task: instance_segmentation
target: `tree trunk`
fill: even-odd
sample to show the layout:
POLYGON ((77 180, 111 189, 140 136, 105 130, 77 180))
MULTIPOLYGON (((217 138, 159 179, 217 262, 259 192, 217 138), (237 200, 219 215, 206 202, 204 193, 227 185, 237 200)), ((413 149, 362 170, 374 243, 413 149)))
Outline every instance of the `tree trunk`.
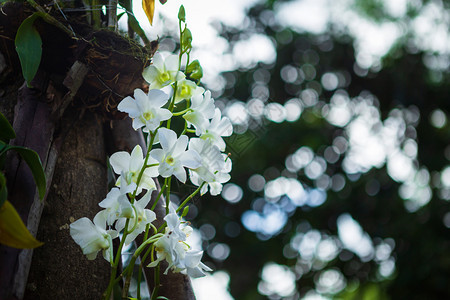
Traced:
MULTIPOLYGON (((46 244, 32 251, 0 246, 0 299, 99 299, 107 284, 110 276, 109 264, 101 257, 93 261, 87 259, 69 235, 69 224, 82 217, 92 218, 100 209, 98 204, 107 194, 106 151, 131 150, 136 143, 142 143, 142 136, 128 127, 125 134, 118 131, 112 145, 106 147, 104 137, 105 123, 109 128, 111 120, 125 117, 115 109, 119 101, 144 84, 141 74, 156 49, 144 48, 108 30, 93 31, 87 24, 74 19, 70 23, 79 36, 75 41, 57 28, 41 20, 35 22, 43 43, 42 61, 32 89, 24 86, 17 92, 23 81, 18 57, 15 51, 14 40, 18 27, 34 10, 19 3, 6 3, 0 15, 0 50, 4 59, 0 55, 0 96, 8 100, 0 104, 0 109, 13 124, 17 134, 15 144, 29 147, 38 152, 47 175, 48 190, 44 203, 37 199, 35 185, 28 169, 19 159, 11 158, 7 167, 7 179, 9 187, 9 200, 18 210, 28 229, 46 244), (14 106, 16 111, 14 119, 11 112, 14 106)), ((180 274, 161 275, 161 294, 173 300, 182 299, 195 299, 190 284, 189 278, 180 274)), ((149 280, 149 289, 153 290, 153 281, 149 280)), ((150 269, 146 268, 146 276, 153 276, 148 273, 150 269)))
MULTIPOLYGON (((43 213, 37 238, 46 244, 42 247, 35 249, 25 299, 99 299, 107 286, 110 273, 109 263, 101 257, 92 261, 87 260, 78 245, 74 243, 69 233, 69 224, 77 219, 84 217, 92 218, 101 208, 97 205, 105 196, 107 192, 107 170, 102 125, 95 115, 89 112, 78 120, 67 115, 63 120, 75 122, 64 139, 60 152, 52 182, 43 213)), ((74 114, 72 110, 67 114, 74 114)))

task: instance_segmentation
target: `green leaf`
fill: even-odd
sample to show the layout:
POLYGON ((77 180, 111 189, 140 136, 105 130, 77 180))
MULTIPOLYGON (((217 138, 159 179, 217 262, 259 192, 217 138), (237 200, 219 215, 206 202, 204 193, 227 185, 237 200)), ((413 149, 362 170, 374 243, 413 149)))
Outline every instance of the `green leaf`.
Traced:
POLYGON ((12 139, 16 137, 15 133, 13 128, 6 118, 1 112, 0 114, 0 139, 6 142, 10 139, 12 139))
POLYGON ((12 150, 16 151, 25 161, 29 167, 32 173, 35 182, 38 189, 40 200, 45 196, 46 188, 46 179, 45 175, 40 158, 36 152, 30 149, 25 147, 15 146, 11 146, 4 143, 0 141, 0 149, 6 145, 6 151, 12 150))
POLYGON ((178 18, 180 21, 185 22, 186 22, 185 17, 185 9, 183 5, 181 5, 179 9, 178 18))
POLYGON ((133 9, 131 0, 119 0, 119 3, 126 11, 128 19, 128 23, 132 30, 141 37, 145 45, 146 45, 150 44, 150 40, 147 37, 144 31, 135 17, 133 13, 133 9))
POLYGON ((117 20, 121 20, 120 19, 124 14, 125 16, 125 12, 122 12, 117 15, 117 20))
POLYGON ((23 249, 24 248, 35 248, 40 246, 44 243, 37 241, 28 230, 16 210, 10 202, 6 200, 0 208, 0 243, 11 247, 23 249))
POLYGON ((40 159, 37 153, 30 149, 23 147, 13 147, 14 150, 19 153, 19 154, 25 161, 30 168, 37 187, 39 192, 39 196, 41 200, 44 198, 46 190, 46 179, 43 167, 40 159))
POLYGON ((7 198, 7 192, 6 179, 3 173, 0 172, 0 207, 2 207, 5 202, 7 198))
POLYGON ((161 296, 159 296, 155 299, 169 300, 167 297, 161 296))
POLYGON ((36 74, 40 64, 42 52, 42 41, 40 36, 38 32, 34 26, 34 21, 42 14, 38 13, 35 13, 23 21, 18 30, 16 35, 15 42, 16 50, 19 56, 21 64, 23 76, 27 83, 28 88, 32 80, 36 74))
POLYGON ((136 32, 143 41, 145 45, 148 45, 150 42, 147 37, 144 31, 135 17, 131 14, 132 13, 128 14, 128 23, 135 33, 136 32))

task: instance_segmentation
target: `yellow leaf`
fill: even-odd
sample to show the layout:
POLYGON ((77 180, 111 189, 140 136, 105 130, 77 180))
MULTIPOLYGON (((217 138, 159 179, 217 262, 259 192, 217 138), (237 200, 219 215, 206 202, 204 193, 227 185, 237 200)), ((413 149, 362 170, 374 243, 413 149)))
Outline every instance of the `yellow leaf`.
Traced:
POLYGON ((44 244, 36 240, 28 230, 17 212, 13 206, 10 202, 6 200, 2 207, 0 207, 0 243, 11 247, 23 249, 24 248, 35 248, 44 244))
POLYGON ((155 0, 142 0, 142 6, 147 17, 151 25, 152 25, 155 8, 155 0))

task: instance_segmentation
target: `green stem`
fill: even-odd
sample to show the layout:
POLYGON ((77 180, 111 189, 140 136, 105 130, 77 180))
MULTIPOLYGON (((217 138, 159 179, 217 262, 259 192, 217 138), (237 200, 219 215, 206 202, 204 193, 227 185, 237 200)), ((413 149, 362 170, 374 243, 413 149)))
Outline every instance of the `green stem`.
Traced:
POLYGON ((186 121, 185 120, 184 127, 184 128, 181 134, 179 135, 184 135, 187 131, 188 130, 187 126, 188 126, 186 121))
POLYGON ((124 270, 123 274, 127 274, 126 278, 122 292, 122 297, 123 299, 127 299, 128 292, 131 280, 132 273, 135 263, 136 259, 139 257, 140 253, 144 250, 147 245, 156 241, 161 237, 164 235, 162 234, 155 234, 155 235, 151 237, 151 238, 144 241, 136 250, 131 259, 129 264, 125 270, 124 270))
POLYGON ((130 200, 131 203, 135 203, 134 202, 137 192, 138 188, 144 172, 147 167, 147 163, 149 158, 149 154, 151 149, 156 135, 156 130, 153 134, 153 132, 150 132, 150 141, 148 146, 147 144, 147 150, 144 161, 143 166, 140 171, 138 176, 136 184, 136 188, 133 193, 130 200))
POLYGON ((167 187, 166 198, 166 215, 169 214, 170 195, 171 183, 171 178, 173 177, 168 177, 167 187))
POLYGON ((164 182, 164 184, 161 189, 155 200, 155 202, 151 208, 152 212, 154 210, 162 194, 167 186, 167 177, 164 182))
MULTIPOLYGON (((126 229, 125 229, 121 240, 117 251, 115 259, 111 268, 110 282, 109 283, 107 289, 103 295, 102 299, 107 300, 109 300, 111 296, 116 279, 115 277, 116 277, 118 266, 121 256, 123 246, 125 242, 126 237, 128 234, 126 229)), ((125 225, 125 228, 128 228, 128 226, 130 219, 127 218, 125 225)))
POLYGON ((203 182, 192 194, 187 197, 177 209, 176 212, 178 213, 192 198, 199 192, 206 182, 203 182))
POLYGON ((190 51, 191 51, 190 49, 187 53, 186 51, 187 57, 186 67, 187 66, 189 66, 190 60, 190 51))
POLYGON ((51 24, 59 28, 69 35, 75 38, 76 34, 53 17, 46 12, 40 5, 33 0, 27 0, 28 3, 39 12, 43 14, 39 14, 46 22, 51 24))
POLYGON ((2 148, 0 150, 0 156, 7 152, 8 150, 8 144, 4 144, 2 148))
MULTIPOLYGON (((144 265, 145 262, 148 256, 152 251, 152 249, 155 247, 151 247, 147 249, 147 250, 143 257, 142 255, 141 262, 139 268, 138 279, 138 283, 139 283, 142 281, 142 271, 145 266, 144 265)), ((137 298, 140 299, 141 299, 140 294, 140 284, 139 284, 138 285, 137 294, 137 298)))
POLYGON ((159 279, 160 271, 160 265, 158 264, 154 271, 155 275, 154 276, 154 289, 152 293, 151 300, 155 300, 157 299, 160 285, 160 277, 159 279))
MULTIPOLYGON (((178 71, 181 71, 181 63, 183 52, 181 51, 182 47, 182 34, 183 36, 181 25, 181 20, 179 20, 179 24, 180 40, 180 51, 178 61, 178 71)), ((175 81, 172 99, 171 100, 168 109, 170 110, 169 111, 173 112, 173 111, 175 104, 176 97, 178 85, 177 87, 177 83, 179 82, 175 81)), ((171 120, 170 118, 167 122, 167 128, 170 129, 171 124, 171 120)))
POLYGON ((173 113, 173 116, 179 116, 184 114, 188 112, 189 111, 193 111, 189 108, 188 108, 184 110, 181 110, 183 111, 173 113))
MULTIPOLYGON (((140 285, 142 277, 142 263, 145 259, 146 258, 142 258, 141 261, 138 272, 137 287, 137 299, 141 299, 140 292, 140 285)), ((144 237, 144 240, 147 240, 150 227, 150 223, 149 222, 146 226, 144 237)), ((148 253, 149 250, 148 249, 146 253, 148 253)))
MULTIPOLYGON (((175 102, 178 85, 178 84, 177 80, 174 84, 173 91, 173 95, 168 108, 170 112, 173 112, 175 106, 175 102)), ((172 119, 171 118, 167 120, 167 124, 166 128, 169 129, 170 129, 172 119)), ((180 70, 180 67, 179 68, 180 70)))
POLYGON ((135 218, 134 216, 135 220, 135 221, 132 228, 129 231, 127 227, 125 229, 124 227, 124 232, 130 233, 134 231, 138 224, 138 218, 137 211, 134 205, 132 205, 132 207, 134 212, 135 218))

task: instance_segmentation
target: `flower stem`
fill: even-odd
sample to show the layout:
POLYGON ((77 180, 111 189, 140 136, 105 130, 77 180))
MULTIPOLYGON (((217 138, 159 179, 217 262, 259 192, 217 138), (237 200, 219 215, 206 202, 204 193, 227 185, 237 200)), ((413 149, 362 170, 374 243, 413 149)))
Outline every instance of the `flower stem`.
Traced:
POLYGON ((167 184, 166 201, 166 215, 169 214, 170 195, 171 183, 171 178, 173 177, 168 177, 167 184))
POLYGON ((73 38, 76 38, 76 35, 74 31, 69 29, 49 14, 37 3, 33 0, 27 0, 28 3, 41 13, 43 13, 39 15, 47 22, 59 28, 73 38))
POLYGON ((167 178, 166 178, 163 186, 162 186, 160 191, 155 200, 155 202, 151 208, 152 212, 154 210, 162 194, 167 186, 167 178))
POLYGON ((138 188, 144 172, 147 167, 147 163, 149 158, 149 154, 151 149, 156 135, 156 131, 154 132, 150 132, 150 141, 148 146, 147 144, 147 151, 146 153, 144 162, 142 167, 139 173, 136 183, 136 188, 133 193, 131 197, 130 201, 133 205, 137 192, 138 188))
POLYGON ((178 213, 192 198, 200 191, 204 184, 206 184, 206 182, 203 182, 192 194, 187 197, 177 209, 176 212, 178 213))
POLYGON ((136 250, 131 259, 129 264, 125 270, 124 269, 123 274, 126 274, 126 278, 124 284, 124 286, 122 292, 122 297, 123 299, 127 299, 128 292, 134 267, 136 260, 147 245, 156 241, 161 237, 164 235, 162 234, 155 234, 155 235, 148 239, 143 242, 136 250))
POLYGON ((156 300, 158 296, 158 293, 160 285, 160 277, 159 279, 160 271, 160 265, 158 264, 154 271, 155 275, 154 276, 154 288, 152 293, 151 300, 156 300))
POLYGON ((183 110, 178 112, 173 113, 173 116, 180 116, 192 110, 189 108, 187 108, 183 110))
MULTIPOLYGON (((107 289, 103 295, 102 299, 107 300, 109 300, 111 296, 115 282, 118 266, 121 256, 122 249, 125 242, 126 237, 128 234, 127 230, 124 230, 124 232, 117 251, 114 261, 111 267, 111 270, 110 281, 108 285, 107 289)), ((130 219, 128 217, 125 224, 125 228, 128 228, 129 223, 130 219)))
POLYGON ((129 231, 127 227, 124 228, 124 232, 130 233, 134 231, 138 224, 138 218, 137 211, 134 205, 132 206, 134 213, 135 217, 135 221, 132 228, 129 231))

